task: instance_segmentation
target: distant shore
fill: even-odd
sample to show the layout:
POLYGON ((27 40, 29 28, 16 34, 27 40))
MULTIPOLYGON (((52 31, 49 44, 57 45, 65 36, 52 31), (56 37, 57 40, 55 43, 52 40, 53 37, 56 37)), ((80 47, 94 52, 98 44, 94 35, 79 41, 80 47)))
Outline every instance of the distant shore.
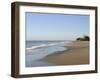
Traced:
POLYGON ((44 60, 45 60, 50 63, 52 63, 58 65, 72 65, 85 64, 89 64, 89 41, 73 41, 71 45, 67 45, 65 46, 68 50, 61 52, 57 52, 60 54, 53 54, 48 56, 43 59, 44 60))

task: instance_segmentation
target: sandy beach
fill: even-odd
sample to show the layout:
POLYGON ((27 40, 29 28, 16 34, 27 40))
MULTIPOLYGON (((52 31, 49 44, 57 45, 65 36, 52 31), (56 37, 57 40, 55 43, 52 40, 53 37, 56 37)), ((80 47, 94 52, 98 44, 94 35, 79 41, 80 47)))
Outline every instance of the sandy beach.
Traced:
POLYGON ((68 50, 61 52, 56 53, 58 54, 53 54, 48 56, 43 59, 49 62, 49 63, 53 63, 57 65, 72 65, 85 64, 89 64, 89 42, 87 41, 73 41, 72 44, 67 46, 68 45, 65 46, 68 50))

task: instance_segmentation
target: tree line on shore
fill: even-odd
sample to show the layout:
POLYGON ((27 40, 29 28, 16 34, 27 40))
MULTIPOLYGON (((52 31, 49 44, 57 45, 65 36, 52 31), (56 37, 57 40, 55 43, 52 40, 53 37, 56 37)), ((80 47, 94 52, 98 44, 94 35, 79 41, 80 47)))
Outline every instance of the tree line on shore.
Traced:
POLYGON ((85 36, 83 37, 79 37, 75 40, 80 41, 89 41, 90 40, 89 36, 85 36))

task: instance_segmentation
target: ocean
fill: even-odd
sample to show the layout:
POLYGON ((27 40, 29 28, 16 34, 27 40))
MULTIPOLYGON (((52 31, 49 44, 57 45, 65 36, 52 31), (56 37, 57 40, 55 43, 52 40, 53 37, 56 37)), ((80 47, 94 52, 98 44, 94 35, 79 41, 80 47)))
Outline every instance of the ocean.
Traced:
POLYGON ((25 54, 25 66, 28 67, 34 67, 49 66, 53 66, 57 64, 49 63, 48 61, 44 61, 43 58, 45 58, 45 57, 50 55, 53 54, 57 54, 57 52, 62 51, 64 51, 68 49, 63 46, 66 46, 67 43, 67 46, 70 42, 71 44, 71 41, 56 41, 42 40, 38 41, 37 39, 37 41, 33 40, 34 41, 26 41, 26 47, 25 51, 26 49, 25 54))

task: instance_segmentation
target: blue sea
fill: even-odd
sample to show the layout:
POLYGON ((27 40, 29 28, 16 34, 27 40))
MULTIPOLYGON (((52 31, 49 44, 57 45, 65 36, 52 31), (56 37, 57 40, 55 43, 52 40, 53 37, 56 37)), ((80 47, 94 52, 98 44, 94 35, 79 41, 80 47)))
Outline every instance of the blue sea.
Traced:
POLYGON ((71 41, 53 41, 43 40, 39 41, 37 40, 35 41, 26 41, 26 46, 25 61, 26 67, 34 67, 49 66, 53 66, 57 64, 49 63, 48 61, 44 61, 43 58, 45 58, 45 57, 50 55, 53 54, 57 54, 57 52, 62 51, 64 51, 68 49, 63 46, 66 46, 67 43, 67 46, 70 42, 71 44, 71 41))

